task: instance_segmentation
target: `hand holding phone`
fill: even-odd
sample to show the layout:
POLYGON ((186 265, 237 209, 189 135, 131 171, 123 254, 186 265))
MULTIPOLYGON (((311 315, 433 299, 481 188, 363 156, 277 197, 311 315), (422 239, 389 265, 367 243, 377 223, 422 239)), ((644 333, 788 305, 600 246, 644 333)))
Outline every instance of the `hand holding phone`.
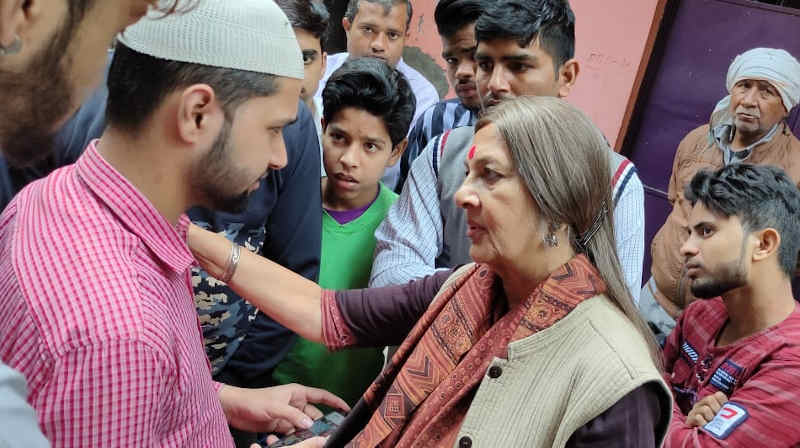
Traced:
POLYGON ((277 442, 270 445, 266 445, 266 437, 259 439, 259 443, 263 446, 269 446, 269 448, 289 447, 317 436, 327 436, 333 433, 341 424, 345 419, 344 415, 337 412, 332 412, 319 419, 315 420, 313 424, 309 429, 298 431, 281 439, 277 442))

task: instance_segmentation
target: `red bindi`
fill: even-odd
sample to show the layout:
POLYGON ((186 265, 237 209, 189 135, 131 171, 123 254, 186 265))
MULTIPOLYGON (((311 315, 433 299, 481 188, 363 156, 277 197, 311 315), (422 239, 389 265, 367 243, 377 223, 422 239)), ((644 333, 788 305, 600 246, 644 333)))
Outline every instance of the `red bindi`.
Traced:
POLYGON ((472 160, 474 158, 476 150, 476 146, 474 144, 470 149, 468 153, 468 160, 472 160))

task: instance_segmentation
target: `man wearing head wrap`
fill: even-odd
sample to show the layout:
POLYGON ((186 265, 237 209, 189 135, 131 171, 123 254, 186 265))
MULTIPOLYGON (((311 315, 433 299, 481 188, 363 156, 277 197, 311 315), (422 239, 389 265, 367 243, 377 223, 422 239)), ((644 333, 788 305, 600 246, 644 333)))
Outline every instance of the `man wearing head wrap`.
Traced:
MULTIPOLYGON (((92 141, 77 162, 29 185, 15 197, 0 217, 0 359, 28 378, 30 391, 28 400, 37 412, 41 428, 54 447, 122 446, 233 447, 228 425, 252 432, 308 428, 316 412, 310 401, 345 408, 346 404, 327 392, 296 386, 248 390, 213 382, 203 345, 191 288, 190 270, 195 261, 185 242, 188 208, 196 205, 227 211, 237 211, 269 172, 287 164, 281 129, 296 118, 303 68, 301 52, 288 19, 273 2, 258 0, 203 0, 184 13, 166 16, 156 10, 120 35, 108 79, 107 128, 99 140, 92 141)), ((232 274, 239 256, 232 252, 228 271, 232 274)))
POLYGON ((684 187, 700 169, 716 170, 730 164, 742 162, 777 166, 783 168, 796 184, 800 181, 800 142, 792 133, 784 120, 800 100, 800 63, 785 50, 756 47, 736 57, 728 70, 726 84, 729 95, 719 102, 712 113, 710 123, 693 130, 682 140, 675 155, 668 193, 673 209, 662 227, 651 242, 652 276, 642 289, 639 307, 644 317, 658 330, 657 335, 662 342, 675 326, 675 320, 684 308, 695 299, 690 290, 683 258, 678 251, 688 235, 686 228, 690 207, 683 195, 684 187))

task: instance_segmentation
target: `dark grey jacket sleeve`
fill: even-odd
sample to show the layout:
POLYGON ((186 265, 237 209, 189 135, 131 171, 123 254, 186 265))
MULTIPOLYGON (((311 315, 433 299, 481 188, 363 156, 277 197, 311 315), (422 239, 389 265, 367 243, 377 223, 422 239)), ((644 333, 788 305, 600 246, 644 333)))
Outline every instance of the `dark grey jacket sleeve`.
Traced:
POLYGON ((406 337, 433 300, 437 293, 453 271, 445 270, 405 284, 376 288, 336 291, 337 304, 347 326, 355 337, 357 346, 376 346, 399 345, 406 337))

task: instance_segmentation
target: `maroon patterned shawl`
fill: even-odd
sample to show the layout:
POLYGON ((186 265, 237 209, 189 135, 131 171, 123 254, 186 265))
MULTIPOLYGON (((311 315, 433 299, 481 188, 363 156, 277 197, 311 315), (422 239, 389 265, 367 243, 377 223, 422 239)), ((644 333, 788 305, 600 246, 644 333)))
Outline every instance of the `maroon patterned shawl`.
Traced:
POLYGON ((584 255, 578 255, 552 273, 522 303, 505 313, 507 306, 497 275, 484 265, 477 265, 452 284, 429 308, 400 347, 387 367, 364 395, 364 400, 374 411, 367 425, 348 445, 352 447, 427 447, 452 447, 475 392, 493 358, 507 358, 507 344, 527 337, 556 323, 583 301, 604 292, 606 287, 598 272, 584 255))

